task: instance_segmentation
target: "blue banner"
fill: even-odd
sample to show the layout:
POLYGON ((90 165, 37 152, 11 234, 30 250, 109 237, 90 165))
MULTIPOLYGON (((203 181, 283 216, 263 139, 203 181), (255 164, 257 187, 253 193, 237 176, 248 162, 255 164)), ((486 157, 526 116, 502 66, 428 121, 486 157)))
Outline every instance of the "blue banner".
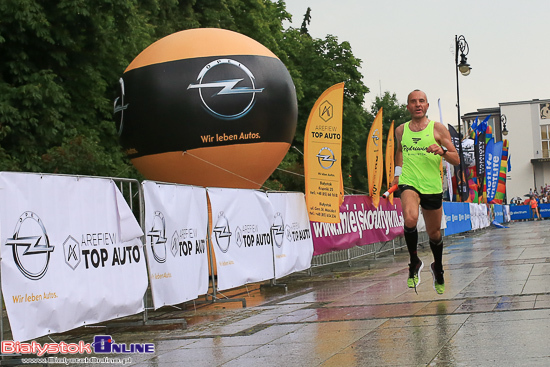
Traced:
POLYGON ((494 221, 501 224, 504 223, 504 216, 503 209, 503 205, 494 204, 493 207, 494 217, 494 221))
POLYGON ((500 168, 502 151, 503 142, 502 141, 495 143, 493 138, 487 145, 485 157, 486 157, 486 176, 487 198, 488 203, 493 200, 497 190, 499 176, 500 172, 500 168))
POLYGON ((487 194, 489 193, 492 182, 488 179, 491 171, 492 163, 492 153, 494 149, 494 141, 495 140, 491 139, 487 142, 486 146, 485 159, 485 172, 486 178, 485 176, 486 190, 487 194))
POLYGON ((443 208, 446 218, 447 223, 447 227, 445 230, 445 236, 468 231, 472 229, 471 225, 469 203, 447 202, 443 202, 443 208))
POLYGON ((542 218, 550 218, 550 204, 539 204, 539 208, 540 214, 542 218))
POLYGON ((529 219, 531 218, 530 207, 527 205, 512 205, 511 204, 510 209, 511 220, 520 220, 529 219))

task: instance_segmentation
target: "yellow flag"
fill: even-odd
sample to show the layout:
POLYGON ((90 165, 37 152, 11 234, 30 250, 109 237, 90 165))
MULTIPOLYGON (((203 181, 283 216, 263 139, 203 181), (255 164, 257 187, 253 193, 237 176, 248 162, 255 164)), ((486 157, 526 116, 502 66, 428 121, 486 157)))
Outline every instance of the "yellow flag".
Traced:
POLYGON ((383 165, 382 142, 382 122, 383 108, 380 108, 370 130, 367 140, 366 154, 369 190, 369 194, 375 207, 378 207, 380 198, 380 193, 383 175, 383 165))
POLYGON ((310 221, 330 223, 340 223, 339 213, 341 184, 342 180, 341 163, 342 127, 344 83, 339 83, 329 88, 321 95, 312 108, 306 127, 304 139, 304 156, 306 203, 310 221))
MULTIPOLYGON (((386 173, 387 189, 389 190, 392 182, 394 178, 394 121, 392 121, 388 134, 386 149, 386 156, 385 163, 386 173)), ((389 197, 390 204, 393 204, 393 193, 391 193, 389 197)))

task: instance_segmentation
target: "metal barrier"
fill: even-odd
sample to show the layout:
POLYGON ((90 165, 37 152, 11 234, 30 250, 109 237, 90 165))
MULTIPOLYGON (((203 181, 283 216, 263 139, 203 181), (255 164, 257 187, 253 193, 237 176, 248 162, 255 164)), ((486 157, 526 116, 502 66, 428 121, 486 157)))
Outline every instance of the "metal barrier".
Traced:
MULTIPOLYGON (((134 179, 120 178, 91 176, 75 175, 61 174, 39 173, 27 173, 30 174, 44 176, 56 176, 73 177, 77 179, 84 178, 93 178, 110 180, 116 183, 123 196, 142 227, 143 229, 143 219, 141 215, 141 211, 143 206, 139 180, 134 179)), ((7 355, 1 354, 0 365, 17 365, 21 364, 21 354, 11 354, 7 355)), ((0 294, 0 343, 5 340, 4 338, 5 334, 3 317, 4 315, 4 302, 1 291, 0 294)), ((146 313, 144 313, 143 325, 146 323, 146 313)), ((29 358, 31 361, 33 358, 29 358)))
MULTIPOLYGON (((347 262, 351 267, 351 261, 369 255, 373 255, 375 259, 380 254, 391 250, 395 256, 396 250, 406 246, 403 237, 398 237, 390 241, 373 243, 362 246, 356 246, 349 249, 317 255, 312 258, 310 272, 312 268, 338 263, 347 262)), ((114 181, 139 223, 144 233, 141 239, 143 246, 147 245, 145 235, 147 231, 145 227, 145 207, 143 191, 141 183, 135 179, 106 177, 71 175, 41 174, 31 173, 37 175, 63 176, 77 178, 94 178, 114 181)), ((151 297, 151 286, 149 282, 144 298, 144 309, 141 321, 109 323, 109 326, 130 326, 172 324, 181 324, 185 327, 186 319, 170 319, 154 320, 149 318, 149 311, 154 308, 148 305, 151 297)), ((208 238, 209 258, 211 269, 211 279, 212 293, 204 294, 205 300, 201 302, 196 300, 188 302, 201 303, 230 302, 242 302, 243 307, 246 307, 246 300, 242 298, 228 298, 222 295, 220 299, 216 287, 216 281, 214 271, 212 243, 210 236, 211 218, 209 218, 208 238)), ((427 232, 419 232, 419 245, 428 241, 427 232)), ((4 327, 3 318, 0 317, 0 342, 4 336, 4 327)), ((271 286, 277 286, 286 288, 286 284, 278 284, 274 277, 271 281, 271 286)), ((0 295, 0 313, 4 311, 1 293, 0 295)), ((144 250, 146 261, 150 261, 147 257, 147 251, 144 250)))
MULTIPOLYGON (((351 261, 362 257, 371 255, 375 258, 380 254, 389 251, 393 251, 393 255, 395 255, 397 249, 406 248, 406 244, 403 237, 398 237, 390 241, 380 242, 359 246, 355 246, 349 249, 330 252, 325 254, 315 255, 312 260, 311 266, 312 268, 345 262, 348 262, 348 265, 351 266, 351 261)), ((429 239, 427 232, 419 232, 419 240, 418 244, 423 248, 423 244, 428 243, 429 239)))

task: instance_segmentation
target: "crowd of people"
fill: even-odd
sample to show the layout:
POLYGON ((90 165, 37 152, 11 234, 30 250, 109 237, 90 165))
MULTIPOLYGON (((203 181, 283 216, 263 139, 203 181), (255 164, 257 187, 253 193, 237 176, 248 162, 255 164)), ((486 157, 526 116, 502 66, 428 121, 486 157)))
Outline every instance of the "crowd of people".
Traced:
POLYGON ((541 186, 539 191, 530 187, 528 195, 527 193, 524 198, 519 197, 515 197, 511 199, 510 204, 513 205, 528 205, 532 197, 540 204, 550 203, 550 185, 546 184, 545 186, 541 186))
POLYGON ((540 204, 545 204, 550 203, 550 185, 545 184, 545 186, 541 186, 539 191, 536 189, 530 188, 529 193, 525 195, 526 198, 517 197, 513 198, 510 202, 511 205, 529 205, 531 212, 531 219, 536 220, 542 220, 540 213, 540 204))

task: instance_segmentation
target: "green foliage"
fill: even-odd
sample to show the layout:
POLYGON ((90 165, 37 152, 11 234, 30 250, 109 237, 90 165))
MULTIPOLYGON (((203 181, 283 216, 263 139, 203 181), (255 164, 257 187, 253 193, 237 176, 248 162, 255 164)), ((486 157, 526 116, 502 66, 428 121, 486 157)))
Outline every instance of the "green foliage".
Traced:
MULTIPOLYGON (((288 58, 285 64, 293 79, 296 89, 298 101, 298 120, 296 134, 291 149, 281 164, 279 168, 297 173, 292 174, 276 171, 265 184, 270 188, 272 184, 283 185, 286 190, 304 191, 303 164, 303 156, 296 151, 303 152, 304 142, 304 134, 310 112, 316 101, 326 89, 337 83, 345 82, 343 128, 342 168, 345 186, 353 186, 353 167, 358 164, 357 160, 364 148, 360 141, 366 134, 365 125, 367 116, 362 107, 364 96, 369 91, 362 81, 362 76, 359 70, 362 62, 354 56, 349 42, 340 43, 335 36, 329 35, 322 39, 314 39, 303 29, 289 28, 283 32, 284 36, 281 42, 281 47, 285 52, 288 58)), ((312 20, 307 12, 304 19, 312 20)))
MULTIPOLYGON (((394 128, 409 120, 410 118, 409 114, 406 108, 406 104, 400 104, 397 99, 396 95, 386 91, 383 96, 377 96, 371 106, 367 118, 367 135, 380 108, 383 108, 383 146, 384 158, 385 160, 386 144, 389 131, 392 121, 394 121, 394 128)), ((361 160, 366 171, 366 148, 361 154, 360 160, 361 160)), ((386 181, 384 172, 383 187, 385 189, 386 181)), ((366 147, 366 135, 363 146, 366 147)), ((365 174, 365 186, 366 184, 366 172, 365 174)), ((358 182, 354 182, 354 186, 358 184, 358 182)))
POLYGON ((354 56, 350 44, 331 35, 318 39, 312 38, 306 29, 312 20, 310 7, 306 10, 301 29, 283 28, 283 22, 291 17, 283 0, 63 0, 51 1, 29 0, 2 0, 0 6, 0 170, 51 172, 103 176, 140 177, 121 150, 113 119, 113 100, 119 90, 118 79, 133 59, 154 41, 181 30, 204 27, 218 27, 242 33, 260 42, 277 55, 286 66, 295 84, 299 107, 297 131, 292 146, 279 167, 264 185, 275 190, 304 190, 303 165, 304 132, 309 114, 315 102, 326 89, 335 84, 345 81, 342 165, 345 186, 359 190, 366 189, 366 170, 365 155, 366 139, 375 108, 384 105, 385 134, 392 119, 402 122, 403 108, 392 95, 386 94, 373 105, 370 113, 363 108, 364 97, 368 90, 359 71, 362 62, 354 56))
POLYGON ((308 7, 301 26, 300 31, 301 34, 309 34, 307 27, 311 22, 311 8, 308 7))
MULTIPOLYGON (((49 172, 52 168, 50 162, 43 159, 46 153, 80 136, 86 136, 102 145, 102 150, 91 150, 100 153, 95 159, 107 159, 120 165, 105 173, 114 174, 128 166, 120 149, 114 125, 108 121, 112 119, 112 103, 111 96, 121 73, 133 57, 151 42, 153 29, 140 9, 137 1, 119 1, 112 0, 94 1, 72 0, 53 1, 21 0, 5 0, 0 3, 0 53, 2 60, 0 67, 0 144, 5 154, 0 157, 0 166, 13 170, 49 172)), ((75 169, 74 174, 84 173, 85 161, 78 165, 70 165, 61 170, 75 169)))
POLYGON ((400 104, 395 93, 391 94, 387 90, 382 97, 377 96, 370 109, 370 113, 372 118, 369 122, 371 124, 379 109, 383 107, 383 116, 384 134, 386 134, 390 127, 392 121, 395 121, 395 127, 406 122, 411 118, 405 104, 400 104))
POLYGON ((73 174, 77 171, 79 175, 136 178, 141 177, 137 171, 130 165, 126 165, 120 160, 123 156, 110 154, 99 143, 99 141, 83 136, 77 136, 74 138, 63 142, 61 146, 54 147, 48 150, 42 157, 46 171, 61 174, 73 174))

